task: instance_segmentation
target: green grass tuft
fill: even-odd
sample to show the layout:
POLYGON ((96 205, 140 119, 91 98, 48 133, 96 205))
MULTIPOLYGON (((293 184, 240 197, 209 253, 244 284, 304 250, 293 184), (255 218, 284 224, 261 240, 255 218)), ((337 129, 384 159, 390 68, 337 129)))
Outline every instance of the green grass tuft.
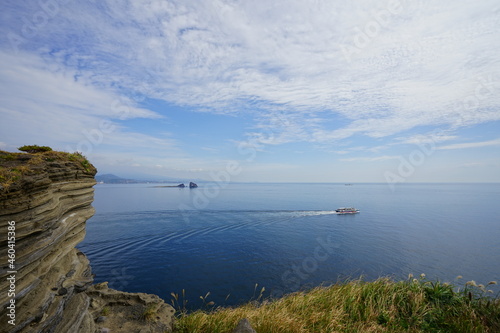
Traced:
POLYGON ((157 315, 157 305, 155 304, 149 304, 144 310, 142 314, 141 313, 141 318, 146 321, 153 321, 157 315))
POLYGON ((107 306, 105 306, 101 311, 101 315, 104 316, 108 316, 110 313, 110 308, 107 306))

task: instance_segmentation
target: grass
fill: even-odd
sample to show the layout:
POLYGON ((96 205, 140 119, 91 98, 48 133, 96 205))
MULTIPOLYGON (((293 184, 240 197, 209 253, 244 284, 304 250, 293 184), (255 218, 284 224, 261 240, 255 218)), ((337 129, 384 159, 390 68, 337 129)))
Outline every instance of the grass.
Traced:
POLYGON ((157 304, 149 304, 144 310, 142 314, 141 313, 141 318, 146 321, 153 321, 157 315, 157 304))
POLYGON ((110 308, 107 306, 106 306, 102 309, 101 314, 103 316, 108 316, 110 313, 110 308))
POLYGON ((35 153, 15 153, 3 151, 0 150, 0 190, 7 190, 14 184, 22 180, 26 176, 44 172, 45 167, 47 163, 58 162, 70 162, 75 163, 81 167, 85 172, 89 173, 96 170, 95 169, 85 156, 78 152, 72 153, 60 152, 49 150, 51 147, 40 147, 46 149, 35 153))
POLYGON ((388 278, 381 278, 372 282, 366 282, 360 279, 327 287, 318 287, 306 292, 299 292, 287 295, 280 299, 256 301, 233 308, 215 308, 188 313, 181 310, 175 323, 175 332, 215 332, 230 333, 242 318, 248 318, 253 327, 258 333, 355 332, 500 332, 500 299, 490 297, 486 287, 467 283, 462 289, 450 284, 426 280, 424 275, 418 279, 411 277, 405 281, 394 281, 388 278))
POLYGON ((16 167, 7 169, 0 169, 0 183, 6 188, 7 188, 14 183, 22 178, 22 176, 31 173, 31 169, 29 167, 25 166, 20 166, 16 167))

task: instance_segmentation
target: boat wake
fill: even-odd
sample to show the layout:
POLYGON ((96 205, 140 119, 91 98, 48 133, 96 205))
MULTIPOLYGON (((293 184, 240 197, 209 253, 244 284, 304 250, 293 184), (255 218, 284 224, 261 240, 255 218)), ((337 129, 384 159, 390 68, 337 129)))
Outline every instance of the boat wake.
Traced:
POLYGON ((88 255, 92 256, 103 251, 108 254, 107 258, 113 258, 124 252, 138 252, 154 247, 161 247, 171 243, 181 243, 188 242, 192 239, 198 237, 202 238, 207 236, 218 237, 217 234, 231 233, 240 229, 258 229, 269 226, 278 225, 291 222, 301 218, 328 215, 339 215, 335 210, 252 210, 198 211, 194 210, 181 212, 177 211, 169 211, 157 212, 149 215, 147 220, 144 220, 144 213, 124 215, 118 214, 114 216, 125 228, 134 225, 138 228, 136 236, 130 237, 116 238, 112 241, 94 242, 84 247, 88 255), (184 221, 185 226, 180 229, 178 223, 176 228, 169 227, 173 221, 184 221), (145 221, 150 222, 150 226, 146 228, 142 225, 145 221))
POLYGON ((292 212, 292 215, 295 217, 318 216, 323 215, 329 215, 336 214, 338 213, 334 210, 329 210, 327 211, 296 211, 292 212))

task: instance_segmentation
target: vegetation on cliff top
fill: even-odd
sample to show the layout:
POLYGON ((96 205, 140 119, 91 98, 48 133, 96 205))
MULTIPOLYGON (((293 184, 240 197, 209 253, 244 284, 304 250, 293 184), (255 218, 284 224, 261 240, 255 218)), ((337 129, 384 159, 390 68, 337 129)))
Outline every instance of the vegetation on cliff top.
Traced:
POLYGON ((29 153, 37 153, 51 151, 53 149, 47 146, 29 145, 24 145, 26 146, 19 147, 18 150, 29 153))
POLYGON ((8 190, 13 185, 21 181, 27 177, 45 172, 47 170, 46 166, 50 163, 55 163, 59 162, 68 163, 72 163, 82 169, 83 172, 95 174, 96 170, 93 165, 89 162, 85 156, 78 152, 72 153, 53 151, 50 147, 44 146, 31 145, 17 148, 28 153, 18 153, 8 152, 0 150, 0 191, 8 190))
POLYGON ((176 322, 174 332, 231 332, 241 318, 247 318, 258 333, 356 332, 500 332, 500 299, 491 297, 491 293, 487 290, 488 286, 478 285, 473 281, 468 282, 461 288, 445 283, 428 281, 423 274, 418 280, 411 276, 405 281, 395 282, 387 278, 381 278, 370 283, 359 280, 336 284, 329 287, 318 287, 306 292, 293 293, 277 300, 250 303, 234 308, 214 308, 209 311, 198 311, 191 313, 181 312, 176 322))

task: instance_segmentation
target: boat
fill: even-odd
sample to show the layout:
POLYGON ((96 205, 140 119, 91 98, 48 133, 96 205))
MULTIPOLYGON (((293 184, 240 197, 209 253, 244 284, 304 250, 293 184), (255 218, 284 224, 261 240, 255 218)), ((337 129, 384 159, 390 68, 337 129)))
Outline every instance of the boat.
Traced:
POLYGON ((343 207, 338 209, 337 209, 334 211, 338 214, 354 214, 359 213, 359 210, 355 208, 351 207, 343 207))

